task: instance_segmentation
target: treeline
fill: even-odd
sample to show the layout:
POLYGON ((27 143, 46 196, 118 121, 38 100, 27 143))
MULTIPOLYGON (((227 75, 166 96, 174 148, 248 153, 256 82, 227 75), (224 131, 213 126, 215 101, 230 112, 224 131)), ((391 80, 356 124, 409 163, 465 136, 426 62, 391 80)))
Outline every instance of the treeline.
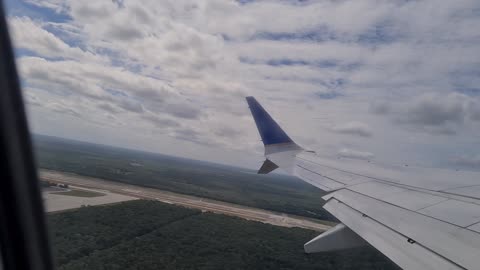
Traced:
POLYGON ((385 257, 371 248, 365 248, 346 251, 320 254, 304 254, 302 245, 319 233, 297 228, 284 228, 222 215, 201 212, 156 202, 141 200, 106 206, 86 207, 73 212, 68 212, 51 215, 49 221, 57 262, 60 269, 241 269, 399 269, 385 257))
POLYGON ((186 217, 199 214, 200 212, 196 210, 173 206, 152 201, 138 200, 114 205, 91 207, 82 207, 75 211, 61 213, 48 216, 49 227, 51 234, 51 239, 54 250, 54 257, 57 265, 62 265, 75 260, 89 255, 93 252, 109 248, 129 239, 146 234, 154 230, 158 227, 186 217))

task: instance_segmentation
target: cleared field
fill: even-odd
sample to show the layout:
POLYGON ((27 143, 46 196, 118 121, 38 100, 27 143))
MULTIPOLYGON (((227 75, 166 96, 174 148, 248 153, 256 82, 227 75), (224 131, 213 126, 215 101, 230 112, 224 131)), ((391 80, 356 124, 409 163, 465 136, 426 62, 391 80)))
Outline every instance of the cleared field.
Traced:
POLYGON ((105 191, 101 191, 72 186, 70 191, 59 192, 43 191, 43 195, 46 212, 53 212, 62 211, 88 206, 117 203, 132 200, 138 199, 135 197, 105 191))

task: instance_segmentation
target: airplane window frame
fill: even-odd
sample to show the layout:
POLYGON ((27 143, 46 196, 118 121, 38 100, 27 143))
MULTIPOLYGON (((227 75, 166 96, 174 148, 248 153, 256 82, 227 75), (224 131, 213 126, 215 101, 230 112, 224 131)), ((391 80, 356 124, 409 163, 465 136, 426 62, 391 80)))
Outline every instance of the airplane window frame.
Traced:
POLYGON ((3 269, 36 269, 40 270, 53 269, 53 264, 47 231, 43 205, 32 148, 32 144, 26 118, 20 85, 15 64, 15 60, 6 20, 5 5, 0 0, 0 118, 0 179, 2 179, 2 186, 0 190, 0 244, 3 269))

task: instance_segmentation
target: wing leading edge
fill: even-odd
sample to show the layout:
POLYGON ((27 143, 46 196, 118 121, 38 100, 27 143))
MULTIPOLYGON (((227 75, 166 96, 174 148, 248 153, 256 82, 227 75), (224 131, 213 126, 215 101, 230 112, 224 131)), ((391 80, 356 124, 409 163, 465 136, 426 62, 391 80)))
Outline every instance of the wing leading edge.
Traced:
POLYGON ((480 247, 480 189, 479 174, 457 173, 453 175, 443 171, 422 170, 413 168, 409 171, 391 166, 383 166, 369 162, 361 162, 344 160, 340 163, 331 160, 323 159, 297 145, 281 128, 258 102, 252 97, 246 97, 247 101, 265 147, 266 161, 258 173, 268 173, 278 167, 325 191, 331 192, 323 197, 326 201, 324 208, 338 218, 342 223, 305 244, 305 251, 310 253, 355 247, 368 243, 376 248, 404 269, 479 269, 480 247), (466 193, 465 186, 469 187, 467 197, 466 193))

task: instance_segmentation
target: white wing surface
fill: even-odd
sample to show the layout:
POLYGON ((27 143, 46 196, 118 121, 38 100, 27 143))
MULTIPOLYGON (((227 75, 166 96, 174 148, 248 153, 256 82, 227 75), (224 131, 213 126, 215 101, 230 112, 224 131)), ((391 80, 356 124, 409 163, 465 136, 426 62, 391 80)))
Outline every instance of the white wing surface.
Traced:
POLYGON ((314 239, 305 245, 306 252, 324 251, 357 246, 363 241, 372 245, 404 269, 480 269, 480 173, 421 168, 409 166, 388 166, 366 161, 346 159, 325 159, 296 145, 252 96, 246 98, 265 147, 266 162, 259 173, 268 173, 278 167, 329 193, 323 197, 326 201, 324 208, 341 221, 344 225, 338 226, 314 239))

